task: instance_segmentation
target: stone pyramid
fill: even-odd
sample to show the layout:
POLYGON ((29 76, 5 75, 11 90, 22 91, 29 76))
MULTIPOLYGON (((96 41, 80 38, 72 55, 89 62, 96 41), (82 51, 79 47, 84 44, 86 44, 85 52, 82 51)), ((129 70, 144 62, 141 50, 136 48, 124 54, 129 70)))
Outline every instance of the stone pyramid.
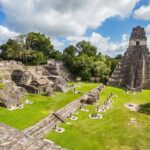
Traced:
POLYGON ((150 55, 149 50, 147 47, 147 39, 146 34, 143 27, 138 26, 134 28, 133 27, 129 41, 129 45, 122 59, 118 65, 115 69, 108 81, 108 85, 120 87, 124 87, 129 90, 136 91, 141 91, 142 88, 149 89, 150 89, 150 55))

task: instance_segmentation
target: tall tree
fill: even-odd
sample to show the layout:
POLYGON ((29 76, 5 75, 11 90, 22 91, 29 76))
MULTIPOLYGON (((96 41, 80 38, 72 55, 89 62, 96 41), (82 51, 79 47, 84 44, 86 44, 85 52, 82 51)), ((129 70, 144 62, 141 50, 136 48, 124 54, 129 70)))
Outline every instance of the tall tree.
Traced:
POLYGON ((63 61, 64 61, 71 71, 73 71, 74 70, 73 65, 73 60, 77 53, 77 51, 76 47, 75 47, 72 45, 68 46, 68 47, 64 49, 63 54, 62 58, 63 56, 63 61))
POLYGON ((96 56, 97 50, 97 49, 94 45, 90 45, 92 44, 88 41, 83 40, 83 41, 77 43, 76 46, 78 51, 80 55, 83 54, 87 54, 89 56, 96 56))
POLYGON ((30 32, 27 36, 26 43, 27 49, 31 49, 37 51, 41 51, 48 56, 49 56, 50 52, 55 49, 54 48, 54 47, 51 43, 50 38, 45 35, 45 34, 30 32))
POLYGON ((2 57, 5 59, 18 59, 19 57, 19 52, 22 48, 21 47, 17 42, 16 40, 9 39, 6 43, 6 44, 1 45, 1 49, 2 57))

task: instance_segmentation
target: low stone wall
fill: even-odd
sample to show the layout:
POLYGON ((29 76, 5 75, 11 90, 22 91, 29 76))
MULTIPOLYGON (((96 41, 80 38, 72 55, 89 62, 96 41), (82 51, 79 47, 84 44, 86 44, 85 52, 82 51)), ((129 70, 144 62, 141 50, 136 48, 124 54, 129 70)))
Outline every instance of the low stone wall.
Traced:
POLYGON ((28 135, 38 138, 43 138, 43 136, 52 130, 55 126, 61 122, 61 120, 65 120, 70 114, 71 113, 72 113, 78 109, 79 109, 82 104, 81 101, 84 97, 86 95, 92 92, 99 91, 98 89, 104 88, 99 86, 97 87, 85 94, 79 98, 68 104, 64 107, 60 109, 53 114, 51 114, 33 126, 30 127, 24 130, 24 132, 27 136, 28 135), (55 113, 56 115, 54 115, 55 113), (57 115, 57 117, 55 116, 57 115))

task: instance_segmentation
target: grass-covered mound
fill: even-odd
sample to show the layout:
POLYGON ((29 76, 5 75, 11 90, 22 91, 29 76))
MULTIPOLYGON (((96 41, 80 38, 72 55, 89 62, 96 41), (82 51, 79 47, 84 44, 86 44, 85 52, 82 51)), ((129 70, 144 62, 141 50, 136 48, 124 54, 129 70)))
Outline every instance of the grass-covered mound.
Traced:
POLYGON ((101 95, 99 101, 100 104, 103 104, 107 97, 111 92, 118 95, 118 97, 113 98, 114 104, 113 102, 113 107, 106 111, 100 114, 103 114, 103 118, 98 120, 92 120, 87 116, 95 111, 96 105, 92 106, 85 107, 91 111, 85 112, 79 111, 78 117, 77 121, 66 120, 72 123, 72 125, 65 124, 61 124, 61 127, 65 128, 65 132, 60 134, 55 132, 54 131, 47 135, 47 138, 54 141, 56 143, 71 150, 149 150, 150 146, 150 117, 147 113, 139 112, 133 112, 124 107, 124 104, 128 103, 145 104, 150 102, 150 90, 144 90, 140 93, 136 93, 135 95, 127 94, 121 89, 110 87, 106 87, 104 91, 101 95), (135 123, 131 123, 131 118, 137 119, 135 123))
MULTIPOLYGON (((0 122, 1 122, 21 130, 33 125, 41 119, 43 118, 54 111, 61 108, 70 102, 81 96, 82 95, 77 94, 73 94, 73 90, 70 91, 66 93, 60 93, 58 92, 54 94, 54 95, 50 97, 46 96, 31 94, 30 94, 26 97, 34 103, 32 104, 26 104, 23 109, 19 109, 11 111, 10 111, 5 108, 0 107, 0 122)), ((94 88, 99 85, 95 83, 77 83, 78 88, 76 88, 84 93, 85 93, 94 88)))

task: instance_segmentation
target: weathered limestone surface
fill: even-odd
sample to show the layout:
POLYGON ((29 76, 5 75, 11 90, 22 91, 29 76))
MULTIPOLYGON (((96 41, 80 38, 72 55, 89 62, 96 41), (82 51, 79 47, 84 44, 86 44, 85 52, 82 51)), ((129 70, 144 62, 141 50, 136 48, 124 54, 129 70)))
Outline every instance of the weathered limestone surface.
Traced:
POLYGON ((22 64, 18 62, 14 61, 1 61, 0 64, 0 78, 1 82, 3 82, 7 80, 12 81, 16 83, 16 85, 23 87, 30 93, 48 93, 50 96, 53 92, 53 90, 64 92, 68 91, 69 89, 66 83, 66 80, 70 80, 71 79, 71 75, 67 69, 62 62, 57 62, 54 60, 49 60, 47 64, 46 65, 32 66, 25 66, 22 64))
POLYGON ((66 83, 66 80, 69 80, 71 75, 67 69, 62 62, 57 62, 54 60, 49 60, 47 64, 46 65, 32 66, 25 66, 19 62, 13 61, 0 61, 0 82, 6 85, 4 89, 0 90, 0 106, 5 107, 15 106, 15 107, 19 105, 19 102, 20 94, 22 94, 23 89, 27 91, 29 93, 42 94, 44 93, 48 95, 52 95, 54 91, 68 92, 69 88, 66 83), (8 83, 12 83, 13 87, 11 86, 9 87, 8 83), (10 91, 10 87, 12 87, 11 89, 10 91))
POLYGON ((15 129, 0 123, 0 150, 66 150, 58 146, 51 141, 45 141, 42 139, 36 139, 36 138, 25 135, 24 133, 15 129))
POLYGON ((21 87, 17 87, 13 82, 9 81, 7 81, 2 89, 0 89, 0 106, 5 107, 11 109, 17 109, 15 108, 20 107, 21 103, 18 101, 26 94, 26 90, 25 89, 21 87))
POLYGON ((138 26, 134 28, 133 28, 129 41, 129 46, 123 57, 121 61, 116 68, 112 74, 107 84, 110 85, 115 86, 124 87, 127 89, 134 91, 141 91, 142 88, 149 89, 150 89, 150 55, 149 50, 147 47, 147 39, 146 34, 143 27, 138 26))

